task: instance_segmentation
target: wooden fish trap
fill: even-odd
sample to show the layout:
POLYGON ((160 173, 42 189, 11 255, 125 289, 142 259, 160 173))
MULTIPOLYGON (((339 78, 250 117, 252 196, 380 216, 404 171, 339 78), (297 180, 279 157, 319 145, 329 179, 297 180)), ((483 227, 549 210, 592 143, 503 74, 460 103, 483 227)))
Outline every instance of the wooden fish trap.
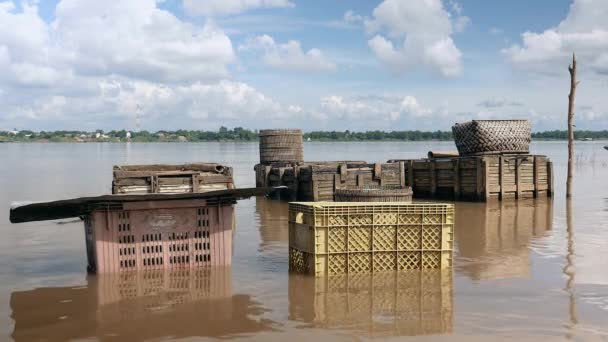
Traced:
POLYGON ((434 159, 402 160, 390 160, 389 163, 397 165, 406 185, 413 187, 414 197, 425 198, 446 198, 458 200, 485 201, 491 199, 546 197, 551 197, 553 193, 553 163, 548 157, 541 155, 534 155, 507 154, 503 155, 485 155, 461 157, 450 157, 434 159))
POLYGON ((114 166, 113 172, 112 193, 117 194, 169 193, 193 193, 231 189, 235 189, 232 173, 232 168, 217 164, 211 163, 192 163, 194 164, 170 165, 138 165, 114 166))
POLYGON ((321 164, 305 165, 299 168, 298 185, 298 200, 305 201, 333 201, 336 189, 345 189, 369 186, 405 186, 405 180, 401 175, 400 164, 386 163, 383 164, 379 163, 373 164, 365 163, 344 162, 346 163, 321 164))

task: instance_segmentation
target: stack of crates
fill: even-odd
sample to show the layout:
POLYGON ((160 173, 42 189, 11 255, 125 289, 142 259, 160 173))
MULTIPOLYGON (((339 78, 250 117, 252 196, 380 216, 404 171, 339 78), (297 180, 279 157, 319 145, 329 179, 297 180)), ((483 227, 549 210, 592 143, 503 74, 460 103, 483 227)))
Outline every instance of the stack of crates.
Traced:
POLYGON ((359 203, 355 202, 299 202, 289 204, 289 271, 312 274, 319 276, 353 273, 372 273, 384 271, 396 271, 416 269, 446 269, 452 267, 454 212, 453 204, 396 202, 359 203))

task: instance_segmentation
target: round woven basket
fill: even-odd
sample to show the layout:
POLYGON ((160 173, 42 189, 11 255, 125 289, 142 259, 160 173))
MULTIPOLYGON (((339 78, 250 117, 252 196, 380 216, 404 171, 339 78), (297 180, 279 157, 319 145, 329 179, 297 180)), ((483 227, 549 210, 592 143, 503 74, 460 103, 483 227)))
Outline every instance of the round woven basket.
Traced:
POLYGON ((270 130, 261 130, 259 133, 260 143, 259 141, 260 159, 260 163, 267 165, 280 162, 287 163, 294 163, 303 162, 304 158, 303 147, 302 131, 298 129, 274 129, 270 130))
POLYGON ((529 153, 529 146, 531 139, 531 126, 529 120, 475 120, 468 122, 455 124, 452 128, 455 143, 460 155, 490 154, 495 153, 529 153))
POLYGON ((412 198, 413 192, 411 187, 387 186, 363 186, 365 187, 360 187, 345 189, 336 189, 334 195, 334 200, 337 202, 411 202, 412 198))

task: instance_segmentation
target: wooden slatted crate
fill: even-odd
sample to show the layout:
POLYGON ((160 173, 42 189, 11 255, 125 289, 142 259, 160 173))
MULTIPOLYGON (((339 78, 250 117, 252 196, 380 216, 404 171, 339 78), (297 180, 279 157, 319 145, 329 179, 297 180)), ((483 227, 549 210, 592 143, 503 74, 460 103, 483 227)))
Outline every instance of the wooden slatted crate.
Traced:
POLYGON ((553 165, 551 160, 545 156, 539 155, 479 155, 481 156, 436 158, 409 160, 392 160, 388 163, 403 165, 406 183, 413 188, 415 197, 422 198, 448 198, 458 200, 484 201, 495 198, 500 199, 514 198, 551 197, 553 193, 553 165))
POLYGON ((217 164, 211 163, 191 163, 193 164, 171 165, 136 165, 114 166, 113 173, 112 194, 168 193, 192 193, 231 189, 235 189, 232 173, 232 168, 217 164))

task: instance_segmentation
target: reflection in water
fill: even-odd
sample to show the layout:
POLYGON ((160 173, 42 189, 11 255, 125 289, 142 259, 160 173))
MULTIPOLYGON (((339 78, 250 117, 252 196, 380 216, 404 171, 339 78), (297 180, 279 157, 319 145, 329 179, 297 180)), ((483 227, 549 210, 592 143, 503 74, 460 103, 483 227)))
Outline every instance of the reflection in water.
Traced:
POLYGON ((405 336, 448 333, 452 331, 453 319, 453 305, 452 272, 448 270, 430 270, 417 271, 335 276, 318 278, 300 275, 289 277, 289 319, 306 323, 305 327, 350 330, 355 333, 374 337, 405 336))
POLYGON ((574 255, 574 236, 572 218, 572 203, 571 199, 566 199, 566 219, 567 241, 567 245, 566 264, 563 269, 563 273, 566 275, 567 279, 565 290, 568 294, 569 300, 569 313, 570 321, 568 325, 568 329, 573 329, 578 322, 576 310, 576 301, 574 289, 575 278, 574 255))
POLYGON ((44 288, 12 293, 10 303, 15 327, 12 336, 16 341, 47 340, 58 341, 96 337, 102 340, 146 340, 170 337, 177 338, 197 336, 224 337, 239 334, 254 333, 271 329, 271 322, 257 318, 265 311, 247 295, 232 295, 231 269, 219 268, 206 268, 193 270, 165 271, 89 276, 85 287, 44 288))
POLYGON ((277 245, 283 248, 288 241, 288 203, 281 201, 271 200, 265 197, 256 197, 256 213, 260 221, 261 248, 265 250, 277 245))
POLYGON ((528 276, 530 272, 529 245, 532 239, 542 236, 548 231, 552 229, 553 215, 553 207, 550 199, 537 199, 535 200, 503 201, 496 201, 485 203, 456 203, 455 236, 458 251, 456 255, 458 260, 457 267, 458 271, 468 275, 475 280, 497 279, 523 277, 528 276))

